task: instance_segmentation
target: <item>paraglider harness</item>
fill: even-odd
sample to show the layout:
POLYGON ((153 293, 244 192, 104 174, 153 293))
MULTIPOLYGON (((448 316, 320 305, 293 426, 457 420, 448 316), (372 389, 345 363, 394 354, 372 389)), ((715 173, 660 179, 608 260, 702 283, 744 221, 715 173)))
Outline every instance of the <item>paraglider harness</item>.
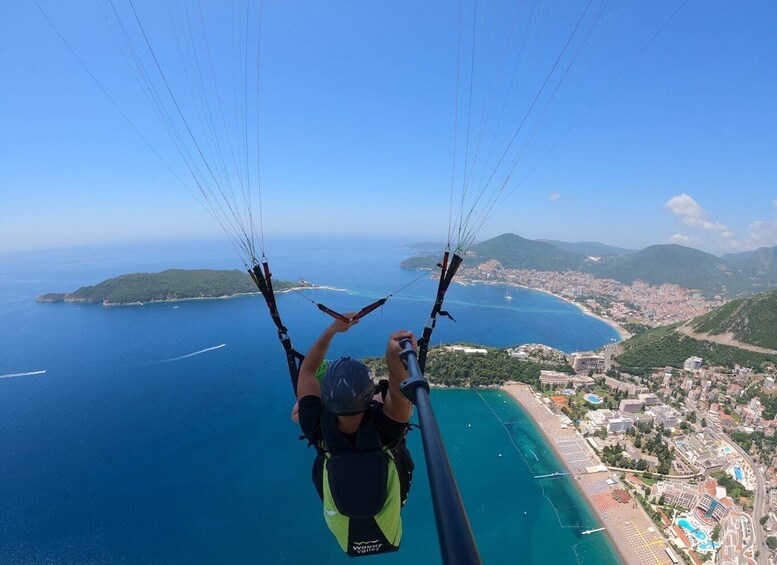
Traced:
MULTIPOLYGON (((373 400, 365 413, 353 444, 337 429, 337 416, 323 409, 321 419, 322 440, 308 444, 315 447, 317 455, 313 465, 312 479, 324 507, 324 519, 344 552, 353 557, 395 551, 399 548, 402 534, 400 510, 408 498, 415 466, 406 444, 406 435, 413 426, 408 423, 401 438, 392 445, 384 445, 372 421, 374 413, 381 403, 373 400)), ((384 399, 388 386, 388 380, 380 380, 377 390, 384 399)))

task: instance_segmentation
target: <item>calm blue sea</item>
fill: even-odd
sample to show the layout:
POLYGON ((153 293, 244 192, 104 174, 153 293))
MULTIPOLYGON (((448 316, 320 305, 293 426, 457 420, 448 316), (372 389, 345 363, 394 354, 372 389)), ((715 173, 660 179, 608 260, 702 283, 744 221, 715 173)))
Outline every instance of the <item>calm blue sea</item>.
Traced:
MULTIPOLYGON (((282 353, 261 297, 253 297, 122 307, 34 303, 36 294, 70 290, 124 273, 179 268, 235 268, 241 265, 231 249, 219 242, 202 241, 39 252, 0 256, 0 376, 41 372, 46 373, 0 378, 0 563, 347 563, 324 524, 319 501, 309 478, 314 453, 297 440, 299 430, 288 418, 294 401, 282 353)), ((531 476, 561 467, 518 405, 500 391, 433 391, 432 399, 462 495, 485 563, 617 563, 611 547, 602 535, 581 536, 580 530, 600 526, 569 481, 538 482, 531 476)), ((441 320, 434 341, 465 341, 497 346, 539 341, 566 350, 593 349, 618 337, 609 326, 544 293, 515 289, 507 302, 504 287, 454 285, 445 304, 457 321, 441 320)), ((301 277, 348 291, 310 291, 309 295, 338 311, 355 310, 411 281, 418 273, 399 269, 399 262, 412 253, 397 240, 269 240, 268 249, 275 277, 293 279, 301 277)), ((388 333, 399 328, 422 330, 437 284, 423 278, 334 343, 330 355, 381 355, 388 333)), ((374 563, 435 563, 440 561, 419 432, 409 441, 418 466, 409 502, 403 512, 405 533, 400 553, 369 558, 374 563)), ((300 296, 285 293, 278 304, 297 347, 304 352, 329 320, 300 296)))

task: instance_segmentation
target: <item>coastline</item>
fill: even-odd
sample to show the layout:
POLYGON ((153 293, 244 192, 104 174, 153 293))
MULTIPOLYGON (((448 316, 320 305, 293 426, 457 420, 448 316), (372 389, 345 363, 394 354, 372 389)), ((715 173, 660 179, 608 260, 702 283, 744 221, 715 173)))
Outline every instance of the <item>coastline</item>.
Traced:
POLYGON ((549 290, 527 286, 509 282, 492 282, 481 281, 464 280, 458 281, 460 284, 469 285, 480 283, 498 285, 521 288, 533 291, 544 293, 577 307, 583 314, 597 319, 613 328, 619 335, 619 341, 624 341, 632 337, 632 334, 622 327, 618 322, 595 313, 586 306, 561 295, 555 293, 549 290))
POLYGON ((612 489, 623 488, 616 476, 615 485, 609 485, 608 490, 595 494, 591 494, 601 488, 601 482, 615 475, 609 471, 589 473, 577 466, 572 465, 560 448, 559 441, 564 441, 567 451, 570 442, 575 442, 584 453, 590 454, 595 463, 600 461, 588 444, 574 427, 562 428, 559 419, 539 399, 527 384, 511 383, 499 387, 518 403, 541 433, 546 442, 563 465, 589 507, 605 529, 613 548, 622 562, 628 565, 642 565, 648 562, 645 558, 646 553, 643 548, 650 547, 650 563, 671 563, 662 548, 667 545, 641 507, 632 500, 625 504, 615 503, 603 503, 602 497, 611 499, 612 489), (635 539, 646 543, 641 547, 635 545, 635 539))
MULTIPOLYGON (((78 304, 97 304, 107 307, 140 306, 151 304, 174 303, 178 302, 202 300, 217 300, 228 299, 245 296, 253 296, 262 294, 258 291, 253 292, 241 292, 232 294, 217 296, 209 296, 187 297, 169 299, 151 300, 143 302, 139 301, 131 302, 91 302, 83 300, 68 300, 66 299, 54 301, 40 300, 36 298, 36 303, 47 304, 59 303, 78 304)), ((298 287, 290 287, 275 291, 275 295, 291 292, 309 290, 321 290, 343 292, 347 292, 347 289, 327 286, 300 286, 298 287)))

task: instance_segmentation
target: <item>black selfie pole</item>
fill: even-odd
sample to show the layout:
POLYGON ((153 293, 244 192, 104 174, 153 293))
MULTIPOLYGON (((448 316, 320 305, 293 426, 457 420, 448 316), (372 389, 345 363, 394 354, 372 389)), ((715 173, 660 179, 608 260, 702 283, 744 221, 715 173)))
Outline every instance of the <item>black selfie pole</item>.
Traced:
POLYGON ((447 565, 475 565, 481 562, 470 525, 450 466, 429 397, 429 384, 422 373, 411 340, 406 338, 399 342, 402 349, 400 356, 407 367, 409 376, 400 386, 401 392, 414 404, 417 409, 438 534, 443 563, 447 565))

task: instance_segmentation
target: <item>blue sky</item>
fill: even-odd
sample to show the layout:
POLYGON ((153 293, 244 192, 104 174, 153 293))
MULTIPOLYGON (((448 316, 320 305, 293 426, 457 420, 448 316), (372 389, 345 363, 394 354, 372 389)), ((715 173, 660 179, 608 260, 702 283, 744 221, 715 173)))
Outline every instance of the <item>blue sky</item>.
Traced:
MULTIPOLYGON (((282 2, 267 0, 263 6, 260 103, 260 144, 264 230, 269 234, 394 235, 409 240, 443 240, 447 233, 454 142, 456 138, 456 201, 466 166, 474 179, 490 172, 484 156, 492 141, 498 152, 522 118, 581 14, 581 26, 518 137, 516 148, 526 140, 527 150, 513 169, 503 198, 478 233, 481 239, 509 231, 531 238, 599 241, 629 247, 675 242, 719 253, 777 245, 777 18, 775 2, 706 2, 610 3, 577 1, 500 2, 463 2, 457 127, 454 131, 459 16, 457 2, 328 3, 311 1, 282 2), (492 127, 500 108, 505 108, 502 130, 492 127), (517 77, 512 89, 505 88, 514 69, 517 77)), ((0 251, 217 235, 220 229, 118 113, 30 2, 5 2, 0 8, 0 124, 0 251)), ((96 2, 39 2, 87 66, 147 140, 188 183, 186 171, 117 46, 96 2)), ((164 2, 135 2, 176 92, 188 90, 164 2)), ((203 2, 216 74, 228 99, 235 60, 216 40, 228 37, 235 16, 225 2, 203 2)), ((171 1, 172 13, 181 15, 181 0, 171 1)))

